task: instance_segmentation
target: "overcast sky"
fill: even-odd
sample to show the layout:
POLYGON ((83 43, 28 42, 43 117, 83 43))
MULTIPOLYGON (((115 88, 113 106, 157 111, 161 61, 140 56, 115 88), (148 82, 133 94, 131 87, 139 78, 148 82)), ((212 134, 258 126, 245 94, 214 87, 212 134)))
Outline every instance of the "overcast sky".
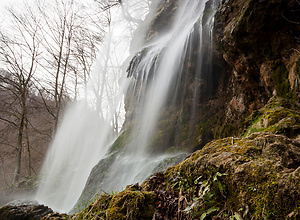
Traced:
POLYGON ((2 22, 5 18, 4 11, 5 13, 5 7, 9 7, 10 6, 14 7, 18 5, 18 3, 21 4, 19 3, 23 1, 21 0, 0 0, 0 22, 2 22))
POLYGON ((2 10, 5 6, 10 5, 14 5, 19 2, 21 1, 19 0, 0 0, 0 7, 2 10))

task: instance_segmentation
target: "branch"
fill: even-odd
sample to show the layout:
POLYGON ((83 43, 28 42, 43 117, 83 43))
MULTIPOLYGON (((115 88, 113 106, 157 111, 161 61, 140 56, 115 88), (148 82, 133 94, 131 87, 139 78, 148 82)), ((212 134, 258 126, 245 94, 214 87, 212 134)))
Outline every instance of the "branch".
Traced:
MULTIPOLYGON (((292 21, 285 17, 283 13, 283 11, 281 14, 283 18, 287 21, 291 23, 300 25, 300 22, 292 21)), ((298 3, 299 3, 299 2, 298 1, 298 3)))
POLYGON ((11 121, 0 116, 0 120, 7 122, 10 124, 11 124, 17 128, 18 127, 17 124, 11 121))

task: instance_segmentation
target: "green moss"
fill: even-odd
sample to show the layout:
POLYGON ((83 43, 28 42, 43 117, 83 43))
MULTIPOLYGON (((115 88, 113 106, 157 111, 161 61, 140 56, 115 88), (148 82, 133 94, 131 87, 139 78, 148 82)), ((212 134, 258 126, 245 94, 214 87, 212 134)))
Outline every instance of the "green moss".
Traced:
POLYGON ((244 133, 243 138, 253 133, 258 132, 270 132, 280 134, 284 134, 290 137, 297 135, 297 132, 300 128, 299 123, 300 125, 300 113, 296 105, 292 103, 289 99, 278 98, 273 97, 269 101, 265 106, 265 107, 261 109, 257 112, 251 115, 246 119, 248 126, 247 131, 244 133))
POLYGON ((114 142, 112 146, 110 148, 108 153, 116 152, 122 149, 127 145, 129 144, 132 137, 133 136, 132 131, 132 126, 128 126, 128 128, 124 131, 122 133, 114 142))
POLYGON ((106 211, 110 202, 112 198, 112 195, 107 194, 103 194, 96 198, 95 201, 91 202, 83 211, 76 213, 73 217, 73 219, 79 220, 90 219, 105 219, 106 217, 106 211))
POLYGON ((80 212, 73 216, 73 219, 79 220, 82 219, 108 219, 112 220, 133 219, 152 219, 154 211, 154 203, 156 198, 156 194, 151 192, 146 192, 127 190, 123 191, 113 195, 104 194, 100 196, 93 202, 84 210, 80 212))
POLYGON ((154 203, 157 196, 153 193, 148 192, 132 191, 123 191, 113 196, 111 200, 108 208, 106 212, 107 214, 107 218, 112 220, 131 219, 152 219, 154 211, 154 203))
POLYGON ((279 173, 272 169, 272 165, 266 166, 260 166, 256 163, 252 163, 249 167, 244 174, 243 184, 236 185, 232 183, 228 184, 230 187, 229 191, 232 193, 229 197, 229 204, 234 206, 235 210, 249 209, 248 214, 243 217, 254 219, 282 219, 282 216, 287 216, 291 211, 291 207, 297 207, 297 200, 295 196, 298 196, 299 192, 288 191, 289 187, 292 186, 292 180, 289 182, 285 182, 285 186, 281 184, 282 179, 279 173), (243 199, 243 203, 239 202, 241 197, 243 199))
POLYGON ((223 125, 220 129, 221 130, 217 132, 216 137, 218 138, 222 138, 230 136, 238 136, 239 134, 240 129, 240 125, 238 124, 233 124, 227 123, 223 125))
POLYGON ((260 117, 257 117, 249 127, 248 129, 243 136, 244 137, 245 137, 250 134, 257 132, 260 132, 264 130, 264 129, 261 125, 262 120, 263 116, 258 116, 260 117))
POLYGON ((268 126, 273 125, 278 122, 282 119, 285 118, 289 118, 291 117, 297 119, 297 122, 300 119, 299 112, 294 111, 289 109, 283 108, 275 108, 277 109, 270 110, 265 112, 264 116, 265 117, 263 118, 268 120, 268 126))

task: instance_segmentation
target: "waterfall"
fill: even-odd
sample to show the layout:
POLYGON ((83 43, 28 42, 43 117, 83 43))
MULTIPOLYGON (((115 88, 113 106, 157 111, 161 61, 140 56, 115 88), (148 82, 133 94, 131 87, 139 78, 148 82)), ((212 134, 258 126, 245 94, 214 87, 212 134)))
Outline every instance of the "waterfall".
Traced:
MULTIPOLYGON (((182 159, 184 149, 171 153, 167 149, 172 146, 164 146, 171 143, 176 146, 176 133, 172 134, 171 142, 160 146, 153 143, 159 123, 167 109, 174 109, 179 112, 186 111, 181 108, 185 98, 189 92, 187 88, 182 88, 186 81, 193 81, 200 86, 203 80, 210 81, 211 66, 209 61, 212 56, 212 33, 216 3, 208 4, 209 0, 181 0, 176 7, 176 14, 172 17, 165 31, 159 31, 158 36, 150 36, 145 46, 136 53, 129 66, 127 75, 130 80, 130 84, 126 83, 127 94, 130 94, 127 109, 135 109, 131 115, 127 112, 127 128, 119 137, 127 140, 122 149, 114 149, 115 143, 109 138, 110 132, 110 125, 87 109, 85 102, 70 109, 67 113, 54 140, 46 162, 45 171, 53 175, 45 175, 43 182, 48 186, 41 186, 38 193, 37 200, 59 211, 67 211, 72 208, 80 195, 86 181, 87 181, 84 193, 93 195, 97 193, 100 189, 107 192, 125 189, 126 185, 142 181, 154 171, 161 171, 162 163, 172 164, 173 160, 169 163, 165 162, 168 158, 174 158, 178 155, 182 159), (98 169, 102 169, 101 178, 97 179, 93 176, 87 179, 92 167, 100 161, 94 168, 91 175, 95 175, 98 169), (190 68, 192 73, 192 79, 185 76, 190 68), (208 13, 204 16, 205 7, 213 8, 208 13), (191 62, 196 63, 193 67, 189 67, 191 62), (89 186, 92 190, 87 189, 89 186)), ((191 118, 196 114, 195 109, 200 92, 197 85, 191 96, 196 101, 192 101, 192 106, 186 114, 191 118)))
POLYGON ((89 109, 84 102, 77 103, 67 111, 54 139, 45 161, 43 175, 36 199, 41 203, 47 204, 49 206, 58 211, 66 211, 73 206, 78 198, 78 193, 80 193, 84 185, 90 171, 99 158, 103 157, 106 151, 105 147, 107 139, 109 125, 102 121, 97 114, 89 109))

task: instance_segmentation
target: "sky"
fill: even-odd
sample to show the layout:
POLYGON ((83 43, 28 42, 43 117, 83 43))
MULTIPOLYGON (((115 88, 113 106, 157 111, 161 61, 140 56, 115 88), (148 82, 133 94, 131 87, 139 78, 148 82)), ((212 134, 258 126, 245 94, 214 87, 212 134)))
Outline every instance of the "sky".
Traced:
POLYGON ((5 19, 5 7, 9 7, 10 6, 14 7, 21 3, 23 1, 21 0, 0 0, 0 26, 1 24, 5 19))
POLYGON ((0 4, 1 12, 3 10, 5 6, 14 5, 15 5, 19 2, 21 2, 21 0, 0 0, 0 4))

